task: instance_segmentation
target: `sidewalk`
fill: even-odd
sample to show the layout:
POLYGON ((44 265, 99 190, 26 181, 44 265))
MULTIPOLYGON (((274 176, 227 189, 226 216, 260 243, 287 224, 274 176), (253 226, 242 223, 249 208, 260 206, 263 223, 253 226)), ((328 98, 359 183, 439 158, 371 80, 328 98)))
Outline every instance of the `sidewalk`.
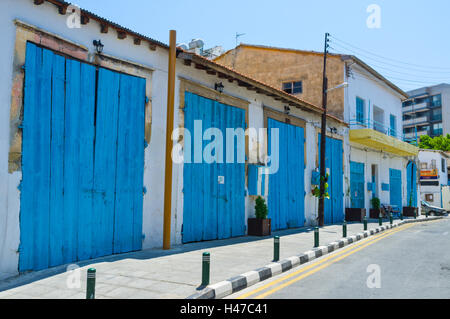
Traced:
MULTIPOLYGON (((97 269, 96 290, 96 299, 109 298, 185 298, 195 293, 201 282, 201 263, 202 253, 206 251, 211 252, 211 284, 217 283, 230 278, 265 265, 271 262, 273 258, 273 236, 261 238, 255 237, 245 237, 207 242, 195 243, 178 246, 169 251, 157 250, 150 250, 113 256, 79 263, 81 284, 79 288, 68 288, 67 281, 75 274, 66 272, 66 265, 43 271, 26 274, 0 283, 0 299, 7 298, 32 298, 81 299, 85 298, 86 280, 87 269, 92 267, 97 269)), ((313 248, 314 240, 313 227, 272 233, 281 237, 280 259, 291 257, 304 252, 313 248)), ((320 228, 320 244, 325 245, 342 238, 342 225, 332 225, 320 228)), ((363 232, 363 223, 348 223, 348 237, 363 232)), ((370 220, 368 224, 368 230, 378 227, 378 221, 370 220)), ((382 224, 387 224, 385 219, 382 224)))

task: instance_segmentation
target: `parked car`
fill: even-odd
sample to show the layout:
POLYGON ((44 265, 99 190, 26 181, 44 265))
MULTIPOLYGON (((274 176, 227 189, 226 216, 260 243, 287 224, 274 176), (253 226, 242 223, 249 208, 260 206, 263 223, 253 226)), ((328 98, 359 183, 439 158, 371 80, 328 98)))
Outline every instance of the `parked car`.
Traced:
POLYGON ((426 214, 427 210, 430 216, 441 216, 446 215, 448 214, 445 209, 438 207, 434 206, 427 202, 422 200, 421 203, 422 210, 422 214, 426 214))

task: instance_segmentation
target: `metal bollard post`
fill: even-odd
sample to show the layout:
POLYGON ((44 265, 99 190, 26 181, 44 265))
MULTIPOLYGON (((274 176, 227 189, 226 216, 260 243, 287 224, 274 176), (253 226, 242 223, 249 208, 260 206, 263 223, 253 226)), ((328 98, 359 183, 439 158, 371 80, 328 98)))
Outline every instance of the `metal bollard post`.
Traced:
POLYGON ((367 217, 366 215, 363 220, 364 226, 364 231, 367 231, 368 226, 368 222, 367 217))
POLYGON ((314 229, 314 246, 315 248, 319 247, 319 229, 320 228, 316 227, 314 229))
POLYGON ((426 212, 426 218, 430 217, 429 216, 429 212, 427 210, 426 212))
POLYGON ((414 219, 417 219, 417 213, 418 212, 414 211, 414 219))
POLYGON ((403 221, 404 216, 403 215, 403 211, 400 215, 400 219, 403 221))
POLYGON ((382 226, 383 221, 382 220, 382 216, 380 212, 379 217, 379 226, 382 226))
POLYGON ((210 282, 210 253, 208 252, 204 252, 202 258, 202 286, 208 286, 210 282))
POLYGON ((393 223, 393 215, 391 212, 389 218, 390 216, 390 225, 394 224, 393 223))
POLYGON ((280 247, 280 238, 279 236, 275 236, 274 239, 274 262, 279 261, 280 247))
POLYGON ((96 274, 96 269, 94 268, 89 268, 87 272, 87 284, 86 295, 86 299, 95 299, 95 294, 96 274))
POLYGON ((347 223, 344 219, 343 226, 343 238, 346 238, 347 236, 347 223))

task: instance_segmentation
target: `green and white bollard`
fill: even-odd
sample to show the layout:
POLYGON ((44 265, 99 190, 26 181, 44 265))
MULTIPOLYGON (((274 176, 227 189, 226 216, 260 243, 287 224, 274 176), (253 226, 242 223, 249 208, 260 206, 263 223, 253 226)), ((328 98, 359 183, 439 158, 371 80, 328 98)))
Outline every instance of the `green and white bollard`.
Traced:
POLYGON ((202 256, 202 286, 208 286, 210 282, 210 253, 208 252, 204 252, 202 256))
POLYGON ((95 294, 96 274, 96 269, 94 268, 89 268, 87 272, 87 284, 86 295, 86 299, 95 299, 95 294))
POLYGON ((429 212, 427 211, 425 213, 427 219, 429 216, 429 212))
POLYGON ((368 225, 368 223, 367 216, 364 216, 363 221, 364 227, 364 231, 367 231, 368 225))
POLYGON ((347 223, 344 219, 343 226, 343 238, 346 238, 347 236, 347 223))
POLYGON ((380 212, 379 217, 379 226, 382 226, 383 221, 382 220, 382 216, 380 212))
POLYGON ((403 215, 403 211, 400 215, 400 219, 403 221, 404 216, 403 215))
POLYGON ((417 219, 417 213, 418 212, 414 211, 414 219, 417 219))
POLYGON ((314 246, 315 248, 319 247, 319 227, 315 227, 314 230, 314 246))
POLYGON ((390 219, 390 225, 394 224, 393 223, 393 215, 391 212, 389 217, 390 219))
POLYGON ((274 239, 274 262, 279 261, 280 251, 280 238, 279 236, 275 236, 274 239))

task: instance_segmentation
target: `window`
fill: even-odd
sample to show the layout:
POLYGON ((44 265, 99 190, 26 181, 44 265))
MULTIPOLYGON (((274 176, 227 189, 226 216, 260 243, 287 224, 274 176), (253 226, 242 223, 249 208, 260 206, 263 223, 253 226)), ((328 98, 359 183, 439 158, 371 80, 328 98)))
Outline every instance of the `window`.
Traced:
POLYGON ((362 124, 364 123, 365 115, 365 101, 362 99, 358 97, 356 97, 356 120, 357 122, 362 124))
POLYGON ((432 110, 431 119, 433 121, 441 121, 442 119, 442 108, 436 108, 438 109, 434 109, 432 110))
POLYGON ((412 100, 408 100, 408 101, 403 102, 403 107, 407 107, 412 105, 413 104, 412 100))
POLYGON ((434 137, 435 136, 441 136, 443 134, 442 123, 436 123, 438 124, 433 124, 432 129, 434 137))
POLYGON ((442 172, 444 172, 445 174, 446 168, 446 160, 442 158, 441 161, 441 168, 442 172))
POLYGON ((433 194, 425 194, 425 200, 428 202, 432 202, 434 201, 434 197, 433 194))
POLYGON ((283 91, 290 94, 297 94, 302 93, 302 81, 297 81, 295 82, 287 82, 283 83, 282 88, 283 91))
POLYGON ((391 114, 390 117, 390 136, 396 137, 397 136, 396 131, 396 116, 395 116, 391 114))
POLYGON ((437 107, 442 106, 441 101, 442 97, 441 99, 441 94, 433 96, 431 98, 431 103, 433 107, 437 107))

